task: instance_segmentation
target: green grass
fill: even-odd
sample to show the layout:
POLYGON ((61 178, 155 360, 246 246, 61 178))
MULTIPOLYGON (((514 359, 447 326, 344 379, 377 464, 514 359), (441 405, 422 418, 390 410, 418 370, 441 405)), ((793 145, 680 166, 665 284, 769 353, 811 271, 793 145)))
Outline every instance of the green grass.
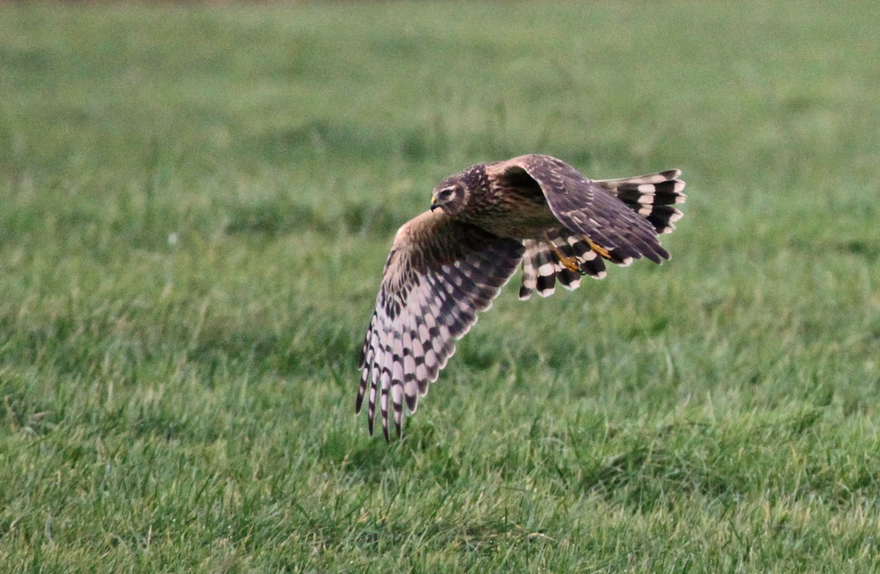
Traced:
POLYGON ((866 572, 880 570, 880 85, 877 2, 623 2, 588 3, 355 3, 229 6, 0 3, 0 572, 866 572), (406 427, 406 439, 388 446, 353 415, 359 349, 394 230, 428 206, 430 189, 443 176, 475 163, 530 152, 553 153, 596 178, 682 167, 690 196, 676 234, 663 238, 674 259, 660 268, 644 261, 571 292, 520 303, 511 284, 467 338, 406 427))

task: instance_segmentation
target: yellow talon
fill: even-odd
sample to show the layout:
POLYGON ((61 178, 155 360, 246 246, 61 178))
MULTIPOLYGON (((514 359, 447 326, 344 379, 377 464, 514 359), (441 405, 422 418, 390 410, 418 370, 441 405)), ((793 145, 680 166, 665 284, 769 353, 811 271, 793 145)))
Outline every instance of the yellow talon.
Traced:
POLYGON ((564 267, 570 271, 578 273, 581 271, 577 263, 576 259, 571 258, 564 256, 560 257, 560 261, 564 267))
POLYGON ((559 260, 564 267, 570 271, 578 273, 580 272, 580 269, 576 259, 569 257, 562 253, 560 249, 555 245, 551 242, 548 241, 548 244, 559 260))
POLYGON ((610 254, 608 250, 600 246, 594 242, 588 237, 584 235, 584 238, 592 250, 604 258, 608 259, 610 258, 610 254))

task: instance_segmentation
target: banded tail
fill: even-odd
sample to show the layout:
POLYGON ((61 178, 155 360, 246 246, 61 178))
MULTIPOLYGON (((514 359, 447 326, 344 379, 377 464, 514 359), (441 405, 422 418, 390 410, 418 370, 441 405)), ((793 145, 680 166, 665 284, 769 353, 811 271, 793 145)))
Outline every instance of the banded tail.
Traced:
POLYGON ((651 222, 658 234, 669 233, 675 229, 674 222, 678 220, 683 216, 682 212, 671 205, 685 203, 686 195, 682 192, 685 187, 685 182, 679 178, 681 170, 668 170, 659 173, 626 178, 603 180, 596 180, 595 182, 651 222))
MULTIPOLYGON (((530 298, 534 291, 545 297, 554 293, 557 282, 570 291, 577 288, 583 275, 598 279, 605 277, 606 269, 603 258, 583 236, 578 236, 563 227, 546 231, 546 241, 531 239, 524 241, 525 250, 522 261, 522 283, 518 298, 524 300, 530 298), (570 269, 559 257, 560 253, 566 258, 575 262, 578 271, 570 269)), ((658 173, 618 179, 594 180, 597 184, 649 221, 658 234, 670 233, 675 229, 674 222, 684 216, 680 210, 671 206, 685 202, 686 196, 683 192, 686 183, 679 178, 681 170, 669 170, 658 173)), ((607 259, 619 265, 626 266, 632 262, 631 258, 620 258, 612 251, 607 259)))

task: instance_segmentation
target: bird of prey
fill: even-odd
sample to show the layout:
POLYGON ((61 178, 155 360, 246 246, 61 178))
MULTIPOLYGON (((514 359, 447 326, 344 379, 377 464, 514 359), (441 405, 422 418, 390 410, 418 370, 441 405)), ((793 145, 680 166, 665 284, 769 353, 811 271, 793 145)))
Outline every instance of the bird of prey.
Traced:
POLYGON ((545 297, 553 293, 557 282, 569 289, 577 288, 583 275, 598 279, 606 275, 605 261, 624 266, 644 256, 657 264, 670 256, 658 241, 658 234, 671 232, 682 213, 672 205, 686 201, 679 169, 622 179, 590 180, 562 160, 546 155, 530 154, 499 162, 481 163, 446 178, 433 191, 430 209, 403 225, 398 231, 385 266, 381 286, 364 341, 360 360, 361 378, 356 401, 357 414, 368 396, 368 427, 371 435, 378 398, 385 440, 389 441, 389 405, 398 437, 402 436, 403 404, 414 414, 419 396, 424 396, 455 349, 455 339, 463 337, 519 266, 523 268, 519 299, 528 299, 534 291, 545 297))

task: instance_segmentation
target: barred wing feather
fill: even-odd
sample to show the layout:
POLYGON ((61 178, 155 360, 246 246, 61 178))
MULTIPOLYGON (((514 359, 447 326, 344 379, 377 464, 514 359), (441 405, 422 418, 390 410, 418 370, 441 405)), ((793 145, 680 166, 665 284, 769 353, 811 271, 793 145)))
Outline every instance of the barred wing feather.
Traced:
POLYGON ((416 412, 418 396, 423 396, 455 350, 454 340, 464 336, 477 319, 477 313, 490 307, 493 299, 515 271, 524 251, 521 241, 501 238, 469 224, 454 220, 442 213, 426 212, 404 225, 398 232, 386 264, 381 287, 363 346, 360 364, 362 374, 356 402, 356 412, 360 412, 366 395, 369 431, 372 435, 377 399, 380 407, 384 436, 390 441, 388 426, 389 398, 398 437, 402 435, 403 407, 404 399, 410 412, 416 412))

